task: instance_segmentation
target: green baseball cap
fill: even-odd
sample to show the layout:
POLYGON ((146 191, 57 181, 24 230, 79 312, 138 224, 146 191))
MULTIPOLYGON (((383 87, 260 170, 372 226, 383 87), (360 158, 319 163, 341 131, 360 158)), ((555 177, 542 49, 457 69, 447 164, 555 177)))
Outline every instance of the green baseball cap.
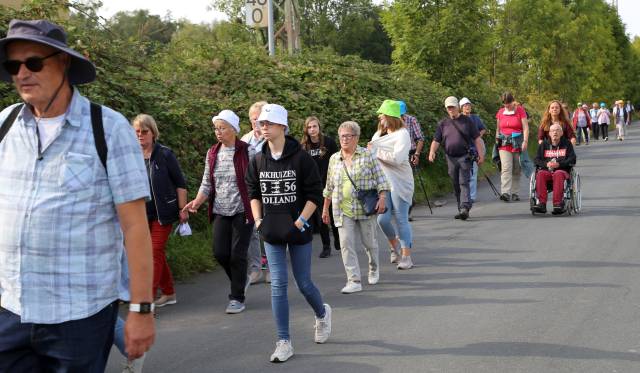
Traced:
POLYGON ((382 104, 378 110, 377 109, 377 114, 382 114, 393 117, 399 118, 401 117, 401 113, 400 104, 398 101, 394 100, 386 99, 388 100, 384 100, 382 104))

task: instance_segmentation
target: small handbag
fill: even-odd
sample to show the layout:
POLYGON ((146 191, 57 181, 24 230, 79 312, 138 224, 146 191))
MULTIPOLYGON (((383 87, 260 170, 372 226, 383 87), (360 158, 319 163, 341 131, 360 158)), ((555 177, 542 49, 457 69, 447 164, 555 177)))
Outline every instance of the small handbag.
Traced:
POLYGON ((378 190, 374 189, 362 190, 358 188, 349 174, 347 170, 346 166, 343 161, 343 167, 346 175, 349 179, 353 186, 357 194, 357 198, 363 208, 366 216, 376 215, 377 211, 376 208, 379 198, 378 190))

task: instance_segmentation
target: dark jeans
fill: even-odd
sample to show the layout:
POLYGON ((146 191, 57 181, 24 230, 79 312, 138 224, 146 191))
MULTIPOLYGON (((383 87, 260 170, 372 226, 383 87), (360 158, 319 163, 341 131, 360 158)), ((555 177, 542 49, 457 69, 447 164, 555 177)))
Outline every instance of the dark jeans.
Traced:
POLYGON ((576 128, 577 134, 577 143, 578 145, 581 144, 583 136, 584 136, 584 139, 585 143, 589 143, 588 127, 578 127, 576 128))
POLYGON ((600 124, 600 132, 603 139, 608 138, 608 124, 604 123, 605 124, 600 124))
POLYGON ((253 228, 252 224, 246 222, 245 212, 230 216, 214 215, 213 222, 213 252, 216 259, 225 271, 230 281, 231 292, 229 296, 229 300, 236 300, 244 303, 245 297, 244 291, 247 279, 247 269, 248 263, 247 256, 248 248, 253 228))
POLYGON ((69 321, 57 324, 43 324, 21 323, 21 317, 0 307, 0 372, 23 373, 98 373, 104 372, 110 350, 113 342, 114 330, 117 314, 117 303, 113 302, 95 315, 83 319, 69 321))
POLYGON ((592 129, 593 137, 596 141, 597 140, 599 139, 600 125, 597 123, 592 123, 592 129))
POLYGON ((335 225, 332 211, 330 210, 329 217, 330 215, 330 224, 328 225, 323 223, 321 218, 322 212, 322 208, 317 208, 314 213, 314 222, 319 228, 323 249, 330 248, 330 240, 329 229, 330 227, 333 234, 334 242, 334 246, 337 250, 340 246, 339 242, 340 242, 338 231, 338 229, 335 225))
POLYGON ((459 157, 452 157, 448 155, 446 156, 448 167, 448 173, 451 178, 459 209, 462 208, 471 209, 472 205, 470 198, 470 181, 472 166, 472 162, 468 159, 466 155, 459 157))

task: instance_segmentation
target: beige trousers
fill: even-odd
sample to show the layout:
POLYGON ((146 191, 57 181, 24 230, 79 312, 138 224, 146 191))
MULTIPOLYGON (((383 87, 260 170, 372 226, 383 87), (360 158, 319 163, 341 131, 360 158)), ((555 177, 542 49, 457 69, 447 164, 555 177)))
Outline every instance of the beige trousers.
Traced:
POLYGON ((500 150, 499 153, 501 164, 501 194, 518 194, 520 182, 520 177, 521 171, 519 159, 520 157, 520 153, 513 153, 504 150, 500 150))
POLYGON ((356 242, 361 241, 369 260, 369 271, 377 271, 379 262, 378 260, 379 250, 376 238, 376 233, 377 223, 376 225, 375 215, 365 219, 355 220, 343 215, 342 227, 338 227, 340 241, 342 258, 348 281, 357 282, 361 281, 361 276, 356 247, 356 242), (359 235, 360 240, 357 239, 359 235))

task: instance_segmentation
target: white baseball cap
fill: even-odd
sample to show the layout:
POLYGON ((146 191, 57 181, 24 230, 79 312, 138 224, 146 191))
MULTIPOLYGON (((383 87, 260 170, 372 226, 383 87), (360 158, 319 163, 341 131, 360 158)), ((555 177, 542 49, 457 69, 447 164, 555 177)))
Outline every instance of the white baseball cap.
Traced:
POLYGON ((472 104, 472 102, 466 97, 464 97, 460 100, 459 105, 461 107, 467 104, 472 104))
POLYGON ((444 104, 445 108, 450 107, 458 107, 459 105, 458 100, 457 98, 453 96, 450 96, 445 99, 444 104))
POLYGON ((257 120, 257 122, 267 121, 273 123, 279 124, 284 126, 288 128, 287 111, 284 107, 276 104, 267 104, 262 107, 261 112, 257 120))
POLYGON ((218 120, 222 120, 228 123, 233 127, 237 134, 238 133, 240 132, 239 122, 239 118, 233 111, 229 110, 222 110, 220 113, 212 118, 212 123, 214 123, 218 120))

